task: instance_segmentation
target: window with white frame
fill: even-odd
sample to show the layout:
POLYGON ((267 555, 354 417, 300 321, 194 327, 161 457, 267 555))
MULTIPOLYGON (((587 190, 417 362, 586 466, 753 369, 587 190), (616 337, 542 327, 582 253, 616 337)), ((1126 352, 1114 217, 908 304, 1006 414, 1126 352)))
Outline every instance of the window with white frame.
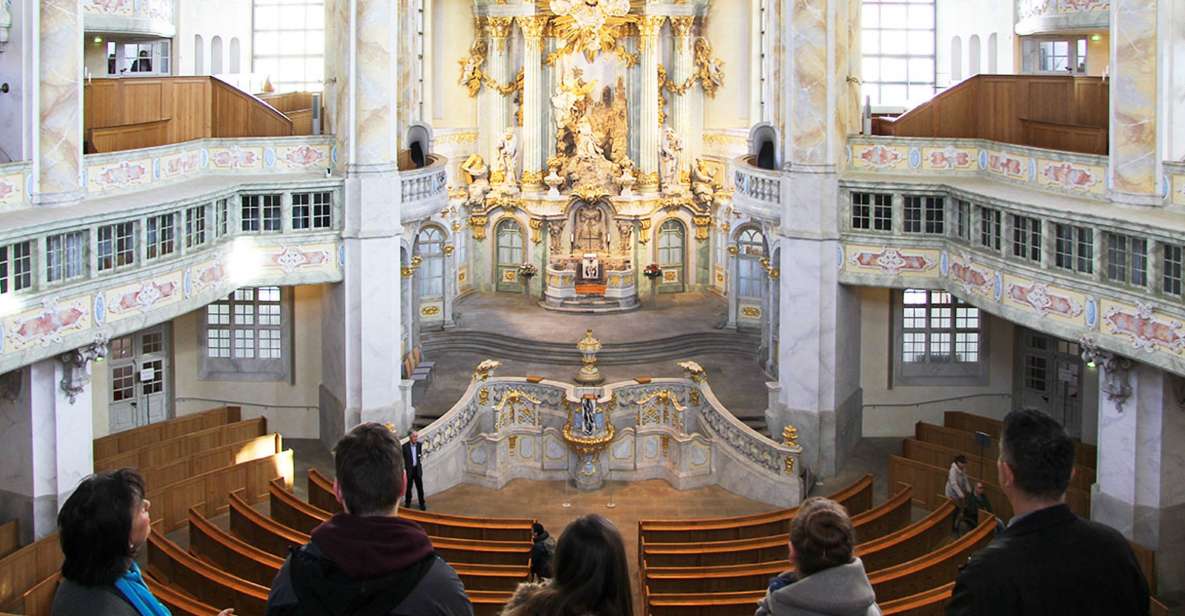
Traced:
POLYGON ((200 246, 206 242, 206 205, 201 205, 188 208, 185 211, 185 247, 188 249, 200 246))
POLYGON ((115 270, 136 264, 136 233, 137 223, 133 221, 124 222, 100 226, 97 231, 97 243, 96 248, 97 268, 100 272, 115 270))
POLYGON ((77 231, 51 235, 45 238, 45 252, 46 279, 50 284, 82 277, 86 272, 86 257, 87 231, 77 231))
POLYGON ((1115 233, 1107 232, 1103 235, 1107 246, 1106 259, 1106 272, 1108 280, 1138 287, 1147 287, 1147 266, 1148 256, 1146 239, 1115 233))
POLYGON ((738 296, 742 298, 757 299, 765 297, 766 288, 766 274, 760 262, 766 255, 765 241, 762 233, 757 229, 750 228, 742 231, 738 237, 738 296))
POLYGON ((907 289, 898 294, 895 304, 895 320, 900 332, 895 339, 898 361, 894 377, 904 380, 903 384, 939 383, 928 379, 980 379, 986 366, 983 318, 978 308, 963 302, 944 290, 907 289))
POLYGON ((905 197, 904 204, 904 231, 908 233, 944 234, 944 198, 935 196, 916 196, 910 195, 905 197))
POLYGON ((331 227, 331 219, 332 201, 330 192, 319 192, 315 193, 292 193, 292 228, 298 230, 311 229, 322 229, 331 227))
POLYGON ((1024 73, 1072 75, 1087 75, 1088 45, 1087 38, 1081 37, 1047 38, 1026 37, 1022 38, 1022 69, 1024 73))
POLYGON ((443 296, 445 275, 443 246, 445 242, 445 233, 437 226, 426 226, 418 233, 414 249, 414 254, 423 260, 415 274, 418 280, 419 294, 422 298, 437 297, 443 296))
POLYGON ((862 34, 862 50, 863 94, 876 106, 913 107, 932 98, 935 92, 935 25, 936 13, 934 0, 863 0, 861 20, 862 34))
POLYGON ((281 207, 281 195, 275 194, 267 194, 263 195, 243 195, 241 199, 240 219, 241 223, 241 230, 245 232, 278 232, 282 230, 281 207))
POLYGON ((892 227, 892 194, 852 192, 852 228, 864 230, 891 231, 892 227))
POLYGON ((0 295, 32 288, 33 283, 32 270, 32 263, 33 241, 23 241, 0 247, 0 295))
POLYGON ((254 0, 253 61, 253 72, 268 77, 277 92, 306 91, 321 91, 323 87, 324 55, 324 24, 325 10, 323 0, 254 0))
POLYGON ((1002 225, 1002 216, 999 210, 994 209, 981 206, 977 206, 978 214, 980 237, 980 245, 991 250, 999 251, 1001 247, 1002 225))
POLYGON ((1055 227, 1056 240, 1055 245, 1055 265, 1060 268, 1087 274, 1093 273, 1094 246, 1092 229, 1078 226, 1058 223, 1055 227))
POLYGON ((954 221, 953 230, 955 238, 964 242, 970 241, 971 233, 971 223, 970 219, 971 211, 971 205, 968 201, 956 199, 953 205, 953 211, 954 221))
POLYGON ((176 226, 176 216, 172 213, 148 217, 146 235, 146 256, 149 260, 170 255, 175 252, 176 226))
POLYGON ((1035 218, 1017 215, 1009 215, 1012 232, 1012 252, 1013 256, 1039 263, 1041 259, 1042 243, 1042 234, 1041 221, 1035 218))
POLYGON ((224 298, 208 305, 205 310, 204 333, 203 378, 235 380, 281 380, 290 374, 291 352, 289 293, 286 288, 268 286, 239 288, 224 298))
POLYGON ((229 229, 229 219, 230 215, 229 204, 229 199, 220 199, 215 202, 216 234, 218 237, 227 236, 229 229))
POLYGON ((1178 297, 1182 295, 1182 285, 1183 253, 1185 249, 1182 245, 1170 244, 1162 244, 1162 291, 1166 294, 1178 297))

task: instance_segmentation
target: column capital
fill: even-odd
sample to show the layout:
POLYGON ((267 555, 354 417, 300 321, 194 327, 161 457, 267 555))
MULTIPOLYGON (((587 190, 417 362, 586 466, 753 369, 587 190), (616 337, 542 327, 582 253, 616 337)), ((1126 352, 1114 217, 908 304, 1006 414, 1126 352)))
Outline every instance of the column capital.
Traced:
POLYGON ((526 41, 530 44, 539 44, 549 20, 548 16, 535 15, 537 16, 521 16, 516 19, 526 41))
POLYGON ((485 30, 487 35, 492 39, 504 39, 509 38, 513 21, 513 17, 486 17, 485 30))
POLYGON ((653 38, 657 36, 666 18, 664 15, 646 15, 638 18, 637 26, 640 36, 644 38, 653 38))
POLYGON ((691 30, 694 24, 695 16, 670 16, 672 31, 675 37, 680 38, 686 38, 690 36, 691 30))

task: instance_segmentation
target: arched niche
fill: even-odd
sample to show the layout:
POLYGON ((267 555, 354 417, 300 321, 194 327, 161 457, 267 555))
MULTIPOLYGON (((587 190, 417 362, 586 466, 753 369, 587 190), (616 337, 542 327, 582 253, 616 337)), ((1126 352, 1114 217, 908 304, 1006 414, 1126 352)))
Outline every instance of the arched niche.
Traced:
POLYGON ((770 122, 761 122, 752 127, 749 134, 749 153, 754 159, 756 166, 763 169, 780 169, 782 159, 777 129, 770 122))
POLYGON ((410 158, 414 168, 421 168, 426 165, 433 146, 433 131, 429 124, 417 121, 412 123, 408 129, 406 142, 410 158))

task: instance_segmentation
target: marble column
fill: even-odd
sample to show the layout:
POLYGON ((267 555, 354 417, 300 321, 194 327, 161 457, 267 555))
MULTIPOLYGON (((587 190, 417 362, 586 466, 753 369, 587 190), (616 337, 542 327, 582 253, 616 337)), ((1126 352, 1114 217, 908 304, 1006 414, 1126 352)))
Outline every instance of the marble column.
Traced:
POLYGON ((1092 489, 1091 518, 1115 528, 1135 542, 1157 552, 1158 593, 1166 596, 1185 592, 1185 452, 1180 448, 1185 436, 1185 379, 1147 365, 1137 364, 1128 369, 1100 360, 1099 422, 1097 480, 1092 489), (1112 394, 1122 382, 1130 388, 1127 396, 1112 394), (1109 374, 1106 368, 1109 364, 1114 368, 1109 374))
MULTIPOLYGON (((695 18, 691 16, 670 17, 671 28, 673 36, 673 48, 671 77, 674 85, 680 88, 688 83, 693 66, 691 33, 695 18)), ((684 148, 679 166, 680 170, 690 169, 693 149, 687 146, 696 129, 692 122, 691 105, 692 87, 680 94, 670 93, 669 98, 672 103, 672 125, 684 141, 684 148)))
MULTIPOLYGON (((489 40, 487 65, 487 75, 499 86, 507 85, 510 79, 509 45, 512 29, 513 17, 487 17, 485 23, 485 30, 489 40)), ((497 146, 505 130, 512 128, 513 120, 508 111, 509 107, 507 98, 492 87, 486 85, 483 91, 487 99, 486 113, 485 117, 487 124, 481 127, 483 133, 489 133, 487 161, 495 161, 497 156, 497 146)))
POLYGON ((548 19, 544 16, 518 17, 518 22, 524 37, 523 82, 523 120, 521 140, 523 153, 522 172, 521 178, 524 190, 542 190, 544 164, 542 143, 544 126, 542 104, 542 36, 548 19))
POLYGON ((823 478, 835 473, 860 437, 862 413, 859 362, 859 298, 837 280, 842 253, 837 203, 839 196, 837 169, 845 146, 846 119, 856 117, 855 110, 840 109, 855 99, 846 95, 852 84, 842 75, 858 69, 848 64, 850 57, 839 48, 850 44, 846 37, 835 37, 834 33, 848 31, 847 20, 855 18, 849 4, 829 0, 798 0, 785 6, 786 19, 779 24, 784 42, 781 81, 775 85, 781 90, 786 120, 783 148, 785 161, 780 183, 781 225, 769 243, 780 248, 779 271, 795 273, 780 280, 778 306, 786 314, 807 315, 811 318, 779 318, 778 402, 765 412, 771 434, 780 434, 787 422, 797 426, 804 451, 802 462, 823 478))
POLYGON ((0 519, 19 519, 23 543, 43 537, 56 529, 56 516, 61 506, 82 478, 93 472, 92 388, 86 378, 71 379, 81 387, 70 395, 60 386, 68 370, 78 369, 89 372, 89 364, 68 367, 58 357, 41 361, 0 377, 0 449, 4 450, 5 464, 0 474, 0 519))
POLYGON ((658 157, 660 144, 658 72, 660 47, 658 38, 665 16, 646 15, 639 18, 638 24, 641 59, 642 83, 640 141, 638 188, 644 192, 656 192, 659 186, 658 157))
POLYGON ((402 320, 391 316, 402 314, 400 275, 400 194, 397 165, 399 94, 401 86, 398 59, 400 27, 398 4, 387 0, 333 0, 327 8, 326 39, 346 54, 326 63, 326 97, 336 101, 333 110, 341 169, 345 170, 342 266, 343 281, 333 286, 323 299, 322 352, 323 375, 320 391, 320 439, 331 447, 342 434, 361 421, 391 422, 403 428, 407 403, 400 387, 402 320))
POLYGON ((1111 192, 1114 200, 1132 204, 1157 205, 1162 203, 1162 163, 1164 157, 1161 121, 1162 111, 1158 102, 1158 84, 1163 60, 1158 41, 1161 11, 1168 11, 1171 3, 1160 0, 1112 0, 1110 7, 1110 109, 1109 168, 1111 192))
POLYGON ((39 0, 37 45, 31 46, 35 57, 32 65, 38 76, 35 89, 37 104, 28 108, 37 150, 32 155, 33 201, 36 205, 51 206, 71 205, 82 199, 83 141, 83 20, 80 0, 39 0))

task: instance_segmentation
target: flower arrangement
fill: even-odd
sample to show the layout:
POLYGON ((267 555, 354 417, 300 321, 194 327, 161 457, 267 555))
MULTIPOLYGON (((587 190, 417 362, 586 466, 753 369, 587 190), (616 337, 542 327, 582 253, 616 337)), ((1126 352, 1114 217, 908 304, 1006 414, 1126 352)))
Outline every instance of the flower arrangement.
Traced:
POLYGON ((660 265, 656 263, 651 263, 644 268, 643 273, 646 277, 652 280, 656 279, 662 275, 662 270, 660 265))
POLYGON ((531 263, 522 263, 518 268, 519 275, 524 278, 530 278, 537 275, 538 271, 537 267, 531 263))

